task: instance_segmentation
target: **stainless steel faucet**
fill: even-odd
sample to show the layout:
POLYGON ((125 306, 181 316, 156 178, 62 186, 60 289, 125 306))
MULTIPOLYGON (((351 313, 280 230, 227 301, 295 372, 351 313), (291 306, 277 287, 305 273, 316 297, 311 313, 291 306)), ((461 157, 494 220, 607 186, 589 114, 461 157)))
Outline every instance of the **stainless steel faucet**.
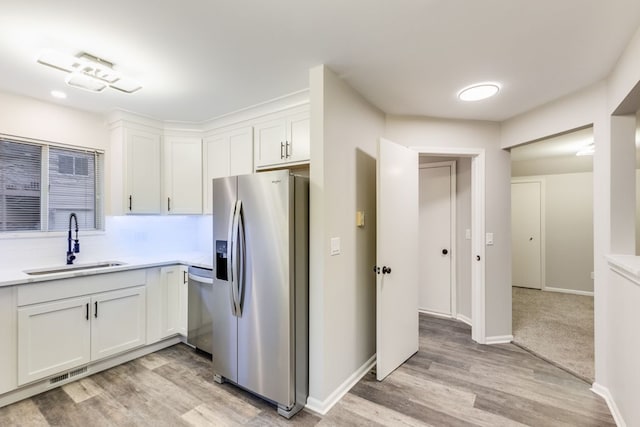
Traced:
POLYGON ((75 253, 79 253, 80 251, 78 232, 79 231, 77 218, 75 213, 71 213, 69 217, 68 242, 67 258, 66 265, 71 265, 76 258, 75 253), (72 219, 75 223, 75 239, 72 239, 72 219), (72 248, 72 241, 74 242, 72 248))

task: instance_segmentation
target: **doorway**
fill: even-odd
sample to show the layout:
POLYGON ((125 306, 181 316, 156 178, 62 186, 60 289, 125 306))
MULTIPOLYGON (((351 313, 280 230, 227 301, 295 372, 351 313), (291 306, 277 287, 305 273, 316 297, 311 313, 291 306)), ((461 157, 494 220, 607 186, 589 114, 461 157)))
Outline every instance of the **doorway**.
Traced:
POLYGON ((591 383, 594 378, 593 277, 594 262, 593 241, 593 128, 589 127, 576 130, 511 149, 512 169, 512 311, 514 343, 544 358, 591 383))

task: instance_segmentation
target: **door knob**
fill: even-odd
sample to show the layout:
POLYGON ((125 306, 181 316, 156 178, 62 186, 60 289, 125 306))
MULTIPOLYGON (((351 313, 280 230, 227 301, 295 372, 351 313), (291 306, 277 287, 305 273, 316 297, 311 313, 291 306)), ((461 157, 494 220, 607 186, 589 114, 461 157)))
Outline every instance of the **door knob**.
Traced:
POLYGON ((383 266, 382 270, 382 274, 390 274, 391 272, 391 268, 389 267, 383 266))
POLYGON ((448 250, 446 249, 442 249, 442 253, 443 255, 447 255, 448 254, 448 250))

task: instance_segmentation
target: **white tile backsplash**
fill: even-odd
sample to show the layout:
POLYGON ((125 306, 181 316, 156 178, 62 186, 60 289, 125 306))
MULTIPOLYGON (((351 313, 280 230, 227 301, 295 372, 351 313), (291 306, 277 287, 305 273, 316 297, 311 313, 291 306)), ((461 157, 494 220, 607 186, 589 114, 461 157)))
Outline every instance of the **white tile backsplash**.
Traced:
MULTIPOLYGON (((79 232, 79 237, 81 250, 75 262, 82 263, 104 260, 118 260, 118 257, 125 257, 145 255, 158 255, 196 251, 210 253, 212 252, 211 216, 116 216, 106 218, 106 228, 105 233, 79 232)), ((41 232, 37 237, 22 236, 9 238, 0 238, 0 268, 37 268, 42 266, 61 265, 65 263, 67 247, 67 235, 65 231, 64 235, 57 233, 43 237, 41 232)))

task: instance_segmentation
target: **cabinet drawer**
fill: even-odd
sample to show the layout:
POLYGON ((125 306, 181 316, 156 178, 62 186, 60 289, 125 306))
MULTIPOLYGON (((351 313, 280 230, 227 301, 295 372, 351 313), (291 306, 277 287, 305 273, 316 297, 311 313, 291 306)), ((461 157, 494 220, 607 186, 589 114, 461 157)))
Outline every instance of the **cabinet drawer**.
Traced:
POLYGON ((89 275, 78 277, 54 280, 17 286, 17 305, 22 306, 80 296, 146 284, 146 271, 142 269, 133 270, 109 273, 89 275))

